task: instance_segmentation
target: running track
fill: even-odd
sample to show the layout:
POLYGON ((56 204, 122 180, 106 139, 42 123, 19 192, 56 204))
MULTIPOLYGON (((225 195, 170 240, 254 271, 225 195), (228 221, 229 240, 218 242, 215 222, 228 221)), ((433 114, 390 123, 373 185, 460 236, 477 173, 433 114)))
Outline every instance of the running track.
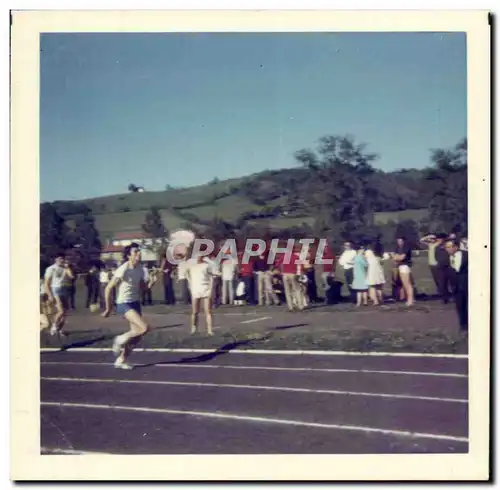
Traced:
POLYGON ((42 352, 41 357, 41 452, 52 454, 106 453, 117 454, 245 454, 422 453, 463 453, 468 451, 468 373, 467 358, 330 355, 282 355, 229 353, 135 352, 131 359, 137 367, 132 372, 113 369, 111 351, 69 351, 62 352, 42 352))

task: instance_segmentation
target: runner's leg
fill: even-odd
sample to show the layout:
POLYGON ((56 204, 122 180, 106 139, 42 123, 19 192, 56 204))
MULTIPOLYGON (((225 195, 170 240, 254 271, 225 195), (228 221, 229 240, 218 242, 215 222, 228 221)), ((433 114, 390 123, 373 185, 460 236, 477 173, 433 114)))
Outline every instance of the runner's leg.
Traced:
POLYGON ((207 297, 202 299, 203 303, 204 311, 206 319, 207 328, 207 332, 209 336, 213 335, 213 329, 212 331, 213 323, 212 311, 211 298, 207 297))
POLYGON ((192 298, 192 304, 191 325, 191 334, 192 334, 196 333, 197 329, 198 319, 200 307, 200 299, 198 298, 192 298))

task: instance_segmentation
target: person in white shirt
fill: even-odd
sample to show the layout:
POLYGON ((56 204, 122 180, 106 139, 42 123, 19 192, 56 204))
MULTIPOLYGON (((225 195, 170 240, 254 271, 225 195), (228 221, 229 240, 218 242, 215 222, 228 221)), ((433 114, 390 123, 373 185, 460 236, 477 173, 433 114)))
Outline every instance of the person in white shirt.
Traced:
POLYGON ((381 256, 381 252, 378 248, 376 243, 368 243, 365 253, 365 257, 367 264, 367 283, 369 287, 369 296, 375 306, 383 303, 383 289, 385 281, 384 271, 381 262, 383 260, 383 256, 381 256))
POLYGON ((214 253, 209 258, 205 258, 205 261, 211 265, 212 270, 213 274, 212 281, 212 306, 215 307, 219 306, 222 302, 222 274, 221 265, 214 253))
POLYGON ((234 302, 235 292, 234 285, 235 277, 237 269, 238 262, 236 258, 230 257, 232 258, 227 258, 222 261, 221 270, 222 268, 222 304, 226 305, 228 304, 232 305, 234 302))
POLYGON ((99 275, 100 291, 100 304, 101 308, 105 308, 105 292, 106 288, 109 283, 110 279, 110 275, 109 271, 106 266, 100 271, 99 275))
POLYGON ((141 257, 140 247, 137 243, 133 243, 124 248, 124 263, 117 270, 106 288, 105 295, 106 308, 102 315, 105 318, 109 317, 112 311, 112 292, 114 288, 118 288, 116 309, 129 323, 130 327, 129 331, 116 337, 113 344, 113 351, 117 357, 114 366, 120 369, 132 369, 131 365, 126 362, 133 348, 150 329, 141 314, 141 290, 146 287, 150 289, 154 283, 154 277, 146 284, 144 276, 144 270, 140 263, 141 257))
POLYGON ((352 289, 353 278, 354 280, 353 273, 354 261, 357 254, 356 250, 353 250, 352 244, 349 240, 344 243, 344 250, 340 257, 338 261, 339 265, 343 268, 345 277, 346 283, 348 287, 351 301, 355 300, 354 299, 352 289))
POLYGON ((198 317, 201 303, 203 303, 204 312, 206 317, 207 331, 208 335, 213 335, 213 326, 211 302, 212 298, 213 278, 216 274, 212 264, 201 255, 199 255, 189 262, 186 272, 186 276, 189 283, 192 300, 191 334, 195 334, 198 329, 198 317))
POLYGON ((73 273, 69 267, 65 267, 65 256, 62 252, 56 255, 54 264, 47 268, 45 275, 44 285, 49 305, 55 304, 56 308, 56 313, 54 317, 50 332, 51 335, 66 336, 62 330, 65 322, 66 314, 68 307, 68 292, 64 285, 65 281, 74 277, 73 273))

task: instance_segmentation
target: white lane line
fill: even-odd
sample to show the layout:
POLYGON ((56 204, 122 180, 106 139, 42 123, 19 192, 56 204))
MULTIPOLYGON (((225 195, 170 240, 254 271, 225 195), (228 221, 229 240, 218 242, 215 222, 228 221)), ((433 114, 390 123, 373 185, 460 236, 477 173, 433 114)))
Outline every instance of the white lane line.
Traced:
MULTIPOLYGON (((300 350, 268 350, 246 349, 244 350, 233 349, 225 351, 221 351, 231 354, 243 354, 276 355, 333 356, 362 356, 385 357, 404 357, 427 358, 439 358, 468 359, 468 354, 447 354, 419 353, 391 352, 387 353, 381 352, 366 352, 344 351, 300 350)), ((221 352, 214 349, 198 349, 176 348, 135 348, 134 352, 184 353, 210 353, 221 352)), ((81 347, 79 348, 68 348, 67 351, 76 352, 111 352, 112 348, 103 348, 81 347)), ((40 352, 56 352, 61 351, 61 348, 49 347, 40 348, 40 352)))
POLYGON ((41 377, 42 380, 47 381, 73 382, 84 383, 103 383, 153 385, 178 386, 187 386, 237 389, 288 392, 316 394, 322 394, 381 398, 398 399, 418 400, 457 403, 469 403, 466 399, 432 397, 404 394, 373 393, 336 390, 314 389, 276 386, 215 383, 189 382, 175 381, 144 380, 118 379, 88 378, 56 377, 41 377))
POLYGON ((260 317, 253 319, 242 321, 241 324, 245 324, 257 322, 270 319, 273 318, 268 316, 266 317, 260 317))
POLYGON ((50 448, 45 447, 41 447, 41 452, 44 453, 66 455, 112 455, 112 453, 101 452, 87 451, 72 449, 50 448))
POLYGON ((224 419, 296 426, 304 427, 353 431, 365 432, 412 438, 422 438, 462 442, 468 442, 468 438, 456 436, 414 432, 399 430, 384 429, 362 426, 308 422, 292 420, 239 415, 227 413, 220 413, 193 411, 177 410, 162 408, 132 407, 130 406, 87 404, 59 402, 41 402, 41 406, 48 406, 68 408, 101 409, 131 411, 149 413, 155 413, 201 417, 224 419))
MULTIPOLYGON (((223 365, 167 364, 158 363, 149 365, 141 364, 135 366, 140 367, 183 368, 200 369, 219 369, 248 370, 294 372, 313 372, 336 373, 354 373, 371 374, 394 375, 431 376, 438 377, 468 378, 468 374, 452 373, 422 372, 410 371, 375 370, 365 369, 315 368, 290 367, 258 366, 223 365)), ((65 365, 70 366, 74 365, 99 366, 104 366, 113 367, 112 362, 67 362, 43 361, 40 365, 65 365)))

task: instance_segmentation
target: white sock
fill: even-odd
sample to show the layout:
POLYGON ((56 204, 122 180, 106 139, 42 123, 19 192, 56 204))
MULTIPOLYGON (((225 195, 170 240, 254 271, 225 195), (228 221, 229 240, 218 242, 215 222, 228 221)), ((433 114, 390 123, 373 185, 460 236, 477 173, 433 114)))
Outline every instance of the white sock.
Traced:
POLYGON ((129 339, 129 337, 128 332, 123 334, 122 334, 116 337, 116 340, 119 345, 122 345, 126 343, 129 339))

